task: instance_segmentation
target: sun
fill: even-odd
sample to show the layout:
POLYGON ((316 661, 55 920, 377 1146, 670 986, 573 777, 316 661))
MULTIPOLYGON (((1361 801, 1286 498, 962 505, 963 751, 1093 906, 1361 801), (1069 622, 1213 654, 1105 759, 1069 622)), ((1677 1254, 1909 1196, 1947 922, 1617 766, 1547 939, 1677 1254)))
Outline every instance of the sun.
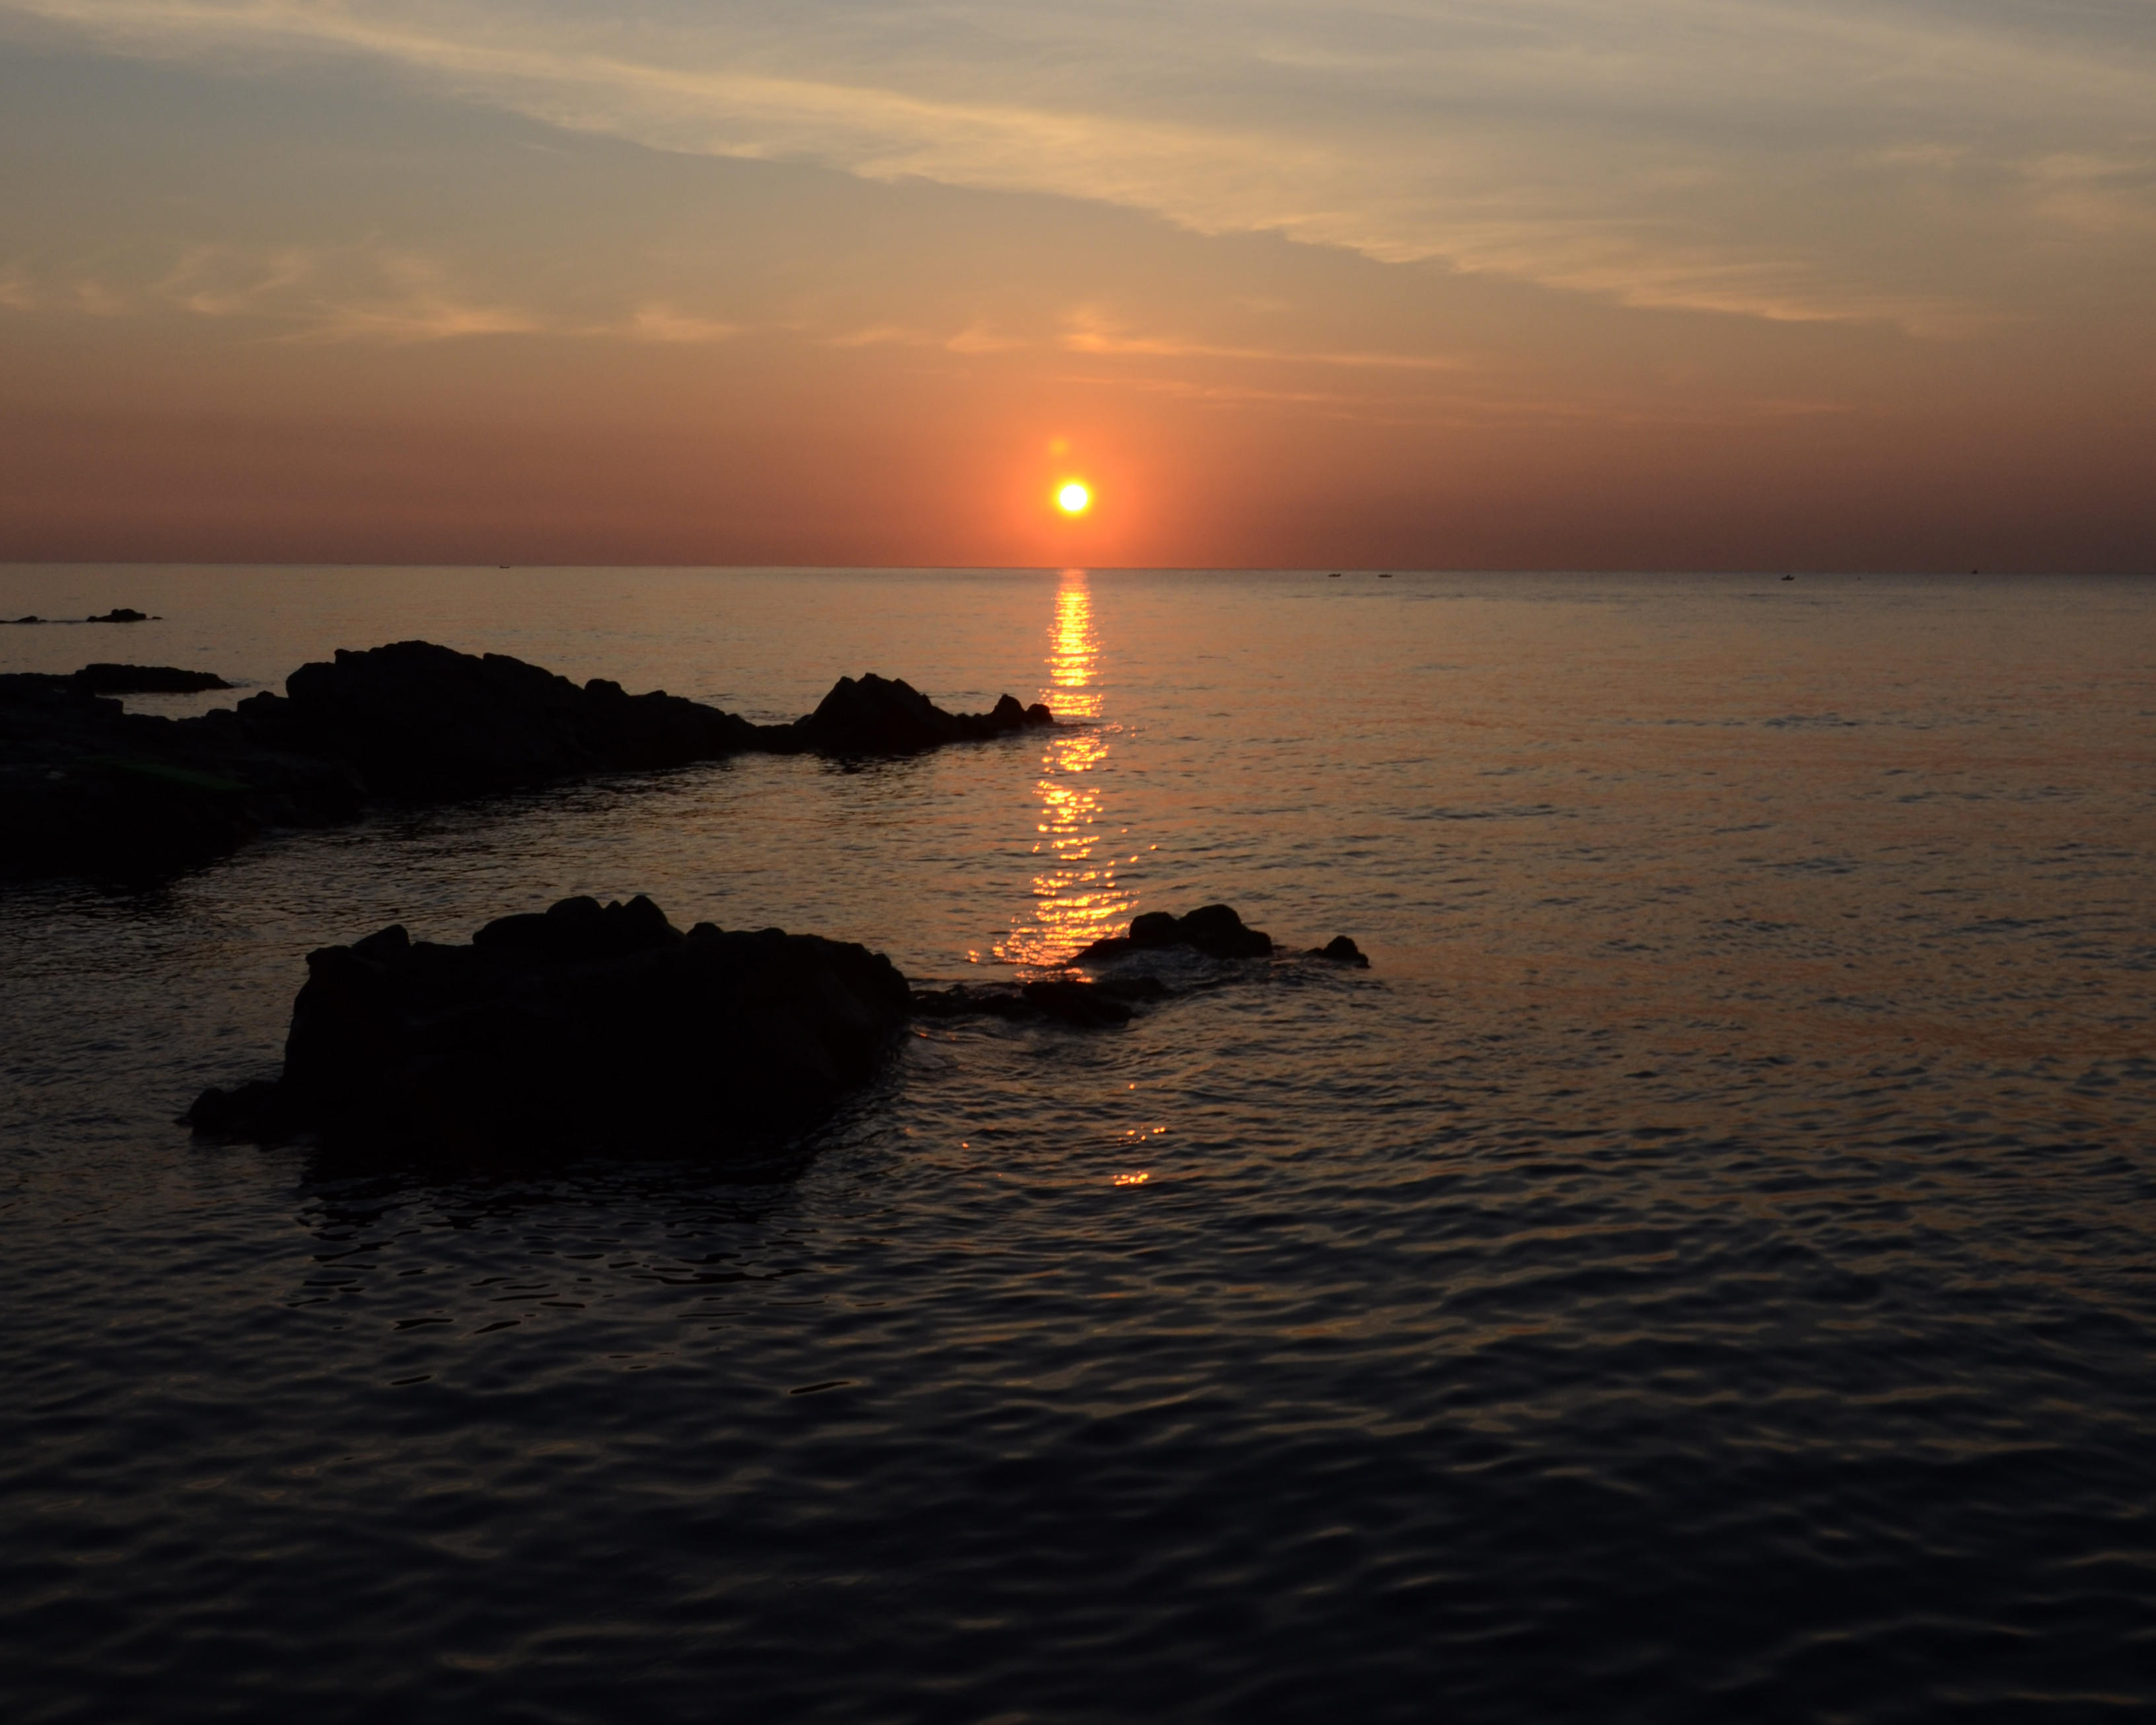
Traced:
POLYGON ((1085 513, 1092 501, 1091 490, 1082 482, 1073 480, 1065 483, 1055 494, 1058 506, 1065 515, 1075 516, 1085 513))

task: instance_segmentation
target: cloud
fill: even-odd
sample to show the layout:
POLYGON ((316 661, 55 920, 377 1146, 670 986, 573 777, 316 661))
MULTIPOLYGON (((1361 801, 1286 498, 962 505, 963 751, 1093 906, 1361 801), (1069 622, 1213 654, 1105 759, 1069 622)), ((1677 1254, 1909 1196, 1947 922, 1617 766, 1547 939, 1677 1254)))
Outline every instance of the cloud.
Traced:
POLYGON ((685 313, 667 305, 649 304, 638 306, 632 313, 623 332, 637 340, 684 345, 706 345, 730 341, 744 333, 741 326, 685 313))
POLYGON ((368 245, 321 248, 187 244, 174 249, 141 243, 85 259, 56 259, 40 268, 20 259, 0 270, 0 304, 17 311, 109 317, 181 316, 251 325, 260 340, 303 345, 361 342, 398 345, 477 336, 540 334, 682 342, 730 340, 737 328, 652 303, 573 320, 477 289, 437 259, 368 245))
POLYGON ((130 54, 194 56, 242 68, 277 68, 297 54, 362 57, 450 96, 668 151, 816 162, 863 177, 1092 199, 1149 213, 1204 233, 1266 232, 1395 262, 1435 261, 1645 305, 1696 308, 1776 320, 1879 320, 1938 335, 2018 315, 2041 289, 2022 242, 2035 223, 2072 231, 2088 247, 2144 247, 2156 204, 2156 17, 2146 6, 2027 8, 1991 0, 1639 1, 1620 8, 1584 0, 1113 0, 1079 9, 1041 0, 738 0, 722 8, 657 0, 634 9, 592 0, 0 0, 5 10, 130 54), (2044 163, 2103 162, 2102 176, 2062 180, 2044 163))
POLYGON ((1175 336, 1132 335, 1097 310, 1088 307, 1068 313, 1060 346, 1070 352, 1097 356, 1178 358, 1203 357, 1272 365, 1327 366, 1358 369, 1416 372, 1455 372, 1468 369, 1473 362, 1456 356, 1345 352, 1317 352, 1216 344, 1175 336))
POLYGON ((280 303, 305 288, 316 272, 316 256, 305 249, 287 246, 265 253, 239 251, 225 247, 197 246, 188 249, 152 290, 157 298, 203 317, 234 317, 275 312, 280 303))

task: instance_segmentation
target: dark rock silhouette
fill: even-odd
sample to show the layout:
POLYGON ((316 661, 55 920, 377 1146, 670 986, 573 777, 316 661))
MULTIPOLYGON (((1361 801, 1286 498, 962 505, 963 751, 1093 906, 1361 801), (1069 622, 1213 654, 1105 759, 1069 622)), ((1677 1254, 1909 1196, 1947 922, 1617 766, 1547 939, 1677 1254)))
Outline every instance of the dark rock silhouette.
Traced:
POLYGON ((228 852, 263 826, 303 824, 350 817, 361 807, 361 787, 336 763, 285 753, 187 721, 126 713, 119 701, 90 693, 69 676, 0 675, 0 877, 78 873, 121 880, 154 876, 228 852))
POLYGON ((988 714, 952 714, 938 708, 907 683, 870 674, 860 679, 842 678, 813 714, 783 729, 792 732, 802 747, 828 754, 891 754, 917 752, 960 741, 981 740, 1027 728, 1054 725, 1054 716, 1044 704, 1024 707, 1006 693, 988 714))
POLYGON ((206 676, 157 667, 90 666, 74 677, 0 675, 0 876, 78 872, 120 878, 151 877, 230 850, 264 826, 325 824, 352 818, 371 799, 428 801, 531 787, 587 774, 670 768, 747 752, 854 757, 906 753, 1055 723, 1045 706, 1024 708, 1007 695, 987 714, 947 713, 906 683, 873 675, 840 680, 814 713, 788 725, 766 726, 662 691, 633 696, 605 679, 582 685, 505 655, 470 655, 424 642, 403 642, 304 665, 288 677, 285 689, 184 721, 131 714, 93 692, 115 690, 110 676, 206 676))
POLYGON ((245 741, 341 763, 374 795, 406 800, 427 800, 521 788, 597 772, 670 767, 755 748, 759 728, 732 715, 660 691, 631 697, 617 684, 597 679, 584 685, 505 655, 473 655, 413 640, 359 652, 339 650, 332 661, 307 663, 287 677, 285 696, 261 693, 207 721, 245 741))
MULTIPOLYGON (((109 613, 81 619, 80 621, 94 624, 118 624, 164 619, 127 608, 116 608, 109 613)), ((75 619, 47 619, 33 614, 11 619, 0 619, 0 624, 29 625, 73 623, 75 619)))
POLYGON ((148 666, 100 662, 85 665, 69 680, 77 689, 100 695, 136 693, 182 693, 225 690, 234 686, 214 674, 167 666, 148 666))
POLYGON ((1226 959, 1270 956, 1275 947, 1268 934, 1245 927, 1238 913, 1227 905, 1204 906, 1179 918, 1166 912, 1149 912, 1136 917, 1126 936, 1108 937, 1096 942, 1075 956, 1075 963, 1084 964, 1121 958, 1142 951, 1188 947, 1209 957, 1226 959))
POLYGON ((631 696, 617 683, 595 679, 583 685, 504 655, 469 655, 424 642, 404 642, 304 665, 287 679, 287 696, 259 695, 239 705, 230 721, 249 740, 346 762, 376 794, 424 798, 519 787, 602 771, 668 768, 745 752, 898 755, 1055 722, 1045 706, 1026 710, 1006 695, 990 715, 950 714, 905 683, 874 675, 841 679, 813 714, 787 726, 763 726, 661 691, 631 696))
MULTIPOLYGON (((912 990, 888 959, 860 946, 779 931, 727 932, 705 922, 682 934, 647 896, 622 903, 580 897, 486 923, 462 947, 413 942, 402 925, 309 953, 278 1079, 203 1090, 181 1121, 204 1136, 271 1141, 307 1132, 333 1150, 411 1154, 495 1166, 582 1153, 737 1155, 767 1148, 817 1124, 876 1075, 905 1020, 990 1017, 1095 1029, 1127 1025, 1134 1005, 1168 997, 1160 978, 1141 973, 912 990)), ((1193 944, 1192 935, 1233 956, 1259 956, 1271 942, 1223 906, 1147 923, 1177 937, 1099 943, 1135 951, 1193 944)), ((1366 965, 1353 941, 1341 936, 1312 956, 1366 965)))
POLYGON ((412 942, 401 925, 308 956, 309 978, 295 1002, 283 1072, 277 1081, 203 1091, 182 1120, 203 1134, 260 1138, 313 1132, 326 1143, 488 1163, 588 1153, 728 1155, 752 1150, 815 1125, 876 1074, 909 1009, 906 983, 886 958, 862 947, 778 931, 725 932, 706 922, 682 934, 647 897, 622 904, 570 898, 541 915, 511 916, 485 925, 465 947, 412 942))
MULTIPOLYGON (((1278 950, 1268 934, 1246 927, 1236 911, 1226 905, 1205 906, 1178 917, 1166 912, 1148 912, 1135 918, 1126 935, 1098 940, 1077 954, 1072 963, 1085 965, 1110 963, 1142 952, 1188 948, 1216 959, 1237 959, 1271 956, 1278 950)), ((1353 968, 1368 968, 1369 961, 1351 937, 1341 934, 1323 947, 1308 949, 1302 956, 1322 958, 1353 968)))

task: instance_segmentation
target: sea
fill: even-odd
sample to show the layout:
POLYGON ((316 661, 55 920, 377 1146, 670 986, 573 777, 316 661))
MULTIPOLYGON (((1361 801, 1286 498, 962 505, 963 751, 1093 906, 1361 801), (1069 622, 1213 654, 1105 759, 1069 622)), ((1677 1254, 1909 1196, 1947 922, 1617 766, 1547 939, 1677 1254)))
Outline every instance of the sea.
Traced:
MULTIPOLYGON (((2132 578, 1255 572, 66 567, 0 570, 0 614, 73 617, 134 606, 156 622, 0 628, 0 670, 116 660, 214 670, 249 692, 332 650, 418 638, 790 719, 845 673, 902 676, 949 708, 1045 699, 1065 726, 904 760, 742 759, 282 833, 151 887, 54 881, 0 887, 0 1711, 16 1725, 68 1721, 1368 1722, 2127 1720, 2156 1705, 2156 582, 2132 578), (1040 975, 1139 912, 1226 902, 1293 954, 1348 933, 1372 961, 1192 965, 1184 991, 1114 1032, 987 1020, 915 1026, 878 1086, 783 1157, 745 1164, 654 1154, 511 1174, 326 1164, 310 1146, 199 1143, 174 1120, 202 1086, 273 1075, 307 952, 395 923, 439 942, 573 894, 643 894, 671 917, 863 941, 924 986, 1040 975)), ((137 711, 201 711, 215 696, 130 698, 137 711)))

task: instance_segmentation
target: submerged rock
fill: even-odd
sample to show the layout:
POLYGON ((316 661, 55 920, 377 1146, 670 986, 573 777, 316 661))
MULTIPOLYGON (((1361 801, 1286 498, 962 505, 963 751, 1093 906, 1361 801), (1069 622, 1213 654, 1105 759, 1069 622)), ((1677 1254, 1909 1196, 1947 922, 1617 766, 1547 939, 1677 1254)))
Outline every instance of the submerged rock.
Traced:
POLYGON ((911 1010, 916 1017, 945 1019, 987 1015, 1016 1021, 1049 1020, 1081 1029, 1116 1028, 1127 1024, 1132 1016, 1131 1004, 1163 999, 1168 991, 1156 978, 1129 978, 1085 982, 1060 978, 1042 979, 1014 985, 957 986, 944 990, 915 990, 911 996, 911 1010))
POLYGON ((275 1082, 205 1091, 182 1120, 202 1133, 263 1138, 311 1131, 334 1145, 370 1146, 485 1163, 580 1153, 725 1155, 753 1149, 815 1125, 875 1075, 909 1009, 906 983, 886 958, 860 946, 778 931, 726 932, 706 922, 682 934, 647 897, 621 904, 579 898, 488 924, 465 947, 412 942, 401 925, 308 956, 309 978, 295 1002, 283 1074, 275 1082))
MULTIPOLYGON (((1216 903, 1201 907, 1178 917, 1166 912, 1149 912, 1136 917, 1125 935, 1097 940, 1076 955, 1072 963, 1083 965, 1107 963, 1143 952, 1187 948, 1211 957, 1228 960, 1267 957, 1279 951, 1268 934, 1246 927, 1234 908, 1216 903)), ((1340 934, 1323 947, 1307 949, 1301 956, 1321 958, 1349 967, 1368 968, 1370 962, 1351 937, 1340 934)))
POLYGON ((1180 917, 1164 912, 1148 912, 1135 918, 1126 936, 1107 937, 1096 942, 1075 956, 1075 963, 1082 964, 1117 959, 1141 951, 1188 947, 1211 957, 1228 959, 1266 957, 1274 952, 1274 943, 1266 933, 1245 927, 1236 911, 1223 903, 1203 906, 1180 917))

